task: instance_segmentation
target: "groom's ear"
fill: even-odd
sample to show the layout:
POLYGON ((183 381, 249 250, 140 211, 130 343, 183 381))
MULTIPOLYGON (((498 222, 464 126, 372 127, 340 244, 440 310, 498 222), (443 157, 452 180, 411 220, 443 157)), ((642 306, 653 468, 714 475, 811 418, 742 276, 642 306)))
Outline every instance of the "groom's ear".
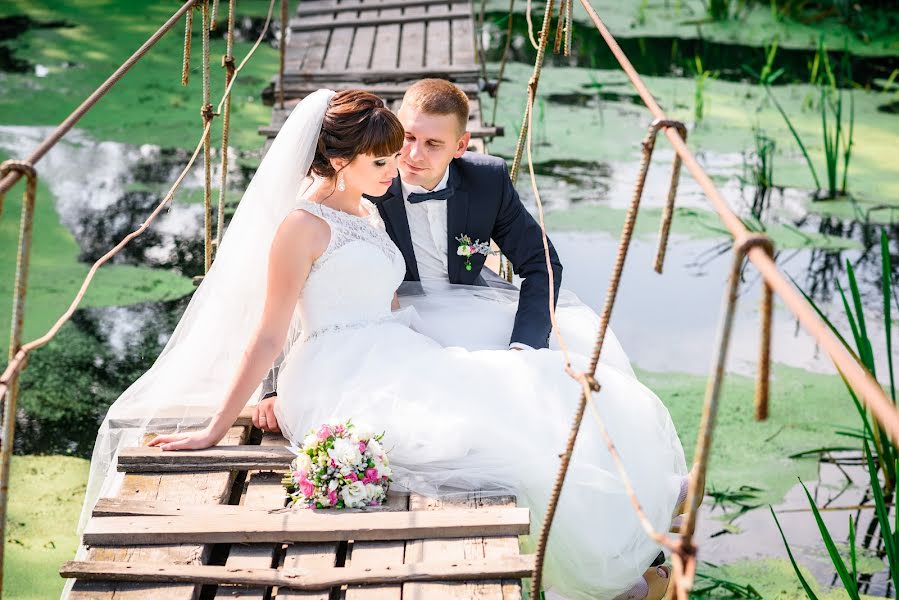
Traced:
POLYGON ((459 158, 467 151, 470 141, 471 133, 466 131, 458 141, 456 149, 454 153, 454 158, 459 158))

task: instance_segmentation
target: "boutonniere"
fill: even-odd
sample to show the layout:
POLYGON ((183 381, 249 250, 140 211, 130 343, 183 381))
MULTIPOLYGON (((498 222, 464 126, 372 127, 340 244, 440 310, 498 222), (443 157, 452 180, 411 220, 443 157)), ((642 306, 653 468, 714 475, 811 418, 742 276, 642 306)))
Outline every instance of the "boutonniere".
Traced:
POLYGON ((459 243, 457 250, 457 255, 465 257, 465 268, 468 272, 472 270, 471 260, 471 256, 477 254, 481 254, 485 256, 496 254, 496 252, 490 249, 490 243, 477 240, 473 242, 469 236, 464 234, 455 238, 459 243))

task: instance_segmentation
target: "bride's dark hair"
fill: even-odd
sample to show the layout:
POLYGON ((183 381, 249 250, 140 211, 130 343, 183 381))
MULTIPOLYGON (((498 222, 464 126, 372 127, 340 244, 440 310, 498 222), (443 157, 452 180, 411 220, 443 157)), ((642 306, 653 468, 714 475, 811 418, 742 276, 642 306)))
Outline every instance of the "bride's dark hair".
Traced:
POLYGON ((387 108, 379 97, 369 92, 361 90, 347 90, 336 93, 332 98, 325 114, 315 154, 310 171, 322 177, 333 177, 336 173, 329 160, 335 158, 342 158, 350 162, 358 155, 365 154, 376 156, 387 156, 400 151, 404 140, 404 130, 396 116, 387 108))

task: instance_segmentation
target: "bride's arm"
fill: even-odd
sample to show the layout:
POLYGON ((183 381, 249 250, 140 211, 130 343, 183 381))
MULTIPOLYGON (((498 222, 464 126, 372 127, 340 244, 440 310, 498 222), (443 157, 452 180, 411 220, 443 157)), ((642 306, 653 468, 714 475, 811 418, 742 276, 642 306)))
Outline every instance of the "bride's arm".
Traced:
POLYGON ((149 444, 167 450, 204 448, 214 445, 223 438, 283 347, 297 300, 314 261, 326 249, 329 233, 325 224, 305 211, 296 211, 287 217, 277 231, 270 250, 265 305, 258 325, 246 348, 238 369, 223 401, 207 427, 200 431, 159 436, 149 444))

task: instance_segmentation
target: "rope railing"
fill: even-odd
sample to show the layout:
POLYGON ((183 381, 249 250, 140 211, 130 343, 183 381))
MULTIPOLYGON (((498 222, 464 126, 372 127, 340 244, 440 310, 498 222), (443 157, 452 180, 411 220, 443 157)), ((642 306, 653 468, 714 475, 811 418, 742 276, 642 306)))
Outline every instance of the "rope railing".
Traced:
MULTIPOLYGON (((643 144, 643 155, 634 195, 625 220, 611 281, 600 318, 599 331, 588 371, 578 373, 571 368, 564 339, 555 324, 554 292, 550 264, 550 314, 565 361, 565 371, 581 384, 582 389, 574 420, 553 488, 538 540, 531 590, 536 597, 541 591, 542 571, 549 534, 585 409, 588 403, 638 518, 648 536, 672 552, 672 587, 668 597, 684 600, 690 595, 696 570, 697 549, 693 541, 698 511, 704 495, 705 480, 724 375, 743 263, 748 259, 759 271, 762 277, 760 358, 755 400, 755 418, 760 421, 767 417, 768 409, 772 300, 775 292, 805 329, 830 356, 841 375, 854 390, 894 442, 899 441, 899 413, 871 375, 831 332, 807 302, 776 268, 773 243, 767 236, 750 232, 727 204, 686 145, 686 127, 681 123, 667 118, 613 37, 587 0, 579 0, 654 118, 643 144), (654 269, 661 274, 673 213, 674 203, 681 165, 685 165, 704 192, 733 237, 733 261, 718 334, 717 351, 707 387, 692 468, 690 472, 685 517, 680 521, 679 540, 655 531, 643 512, 614 444, 603 423, 592 395, 601 389, 594 377, 629 247, 657 134, 662 129, 676 151, 668 197, 664 208, 654 269)), ((541 200, 532 163, 530 131, 534 104, 553 14, 553 0, 547 0, 533 74, 528 83, 528 100, 510 175, 515 182, 525 148, 541 226, 545 253, 549 253, 541 200)), ((564 36, 567 50, 571 33, 571 0, 561 0, 556 33, 556 49, 564 36)))
MULTIPOLYGON (((0 165, 0 208, 6 191, 24 175, 27 179, 21 222, 9 356, 9 362, 0 376, 0 397, 3 401, 3 437, 0 441, 0 540, 5 536, 6 511, 9 483, 9 469, 15 431, 15 412, 18 378, 26 366, 29 354, 50 342, 78 308, 98 269, 110 260, 135 238, 141 235, 172 200, 176 191, 194 164, 201 150, 208 152, 212 118, 204 118, 204 128, 193 153, 169 190, 139 228, 130 233, 92 265, 70 305, 44 335, 25 344, 21 342, 34 210, 36 183, 35 162, 45 155, 98 100, 187 12, 189 21, 195 0, 186 3, 85 101, 24 161, 7 161, 0 165)), ((234 70, 215 112, 219 112, 230 99, 234 85, 240 72, 260 46, 269 28, 275 0, 270 0, 268 15, 258 39, 241 62, 234 70)), ((203 0, 203 25, 207 36, 210 25, 208 0, 203 0)), ((208 86, 204 84, 204 112, 213 113, 213 107, 208 104, 208 86)), ((185 65, 189 62, 189 44, 185 44, 185 65)), ((208 62, 208 43, 204 43, 204 62, 208 62)), ((0 565, 3 557, 3 544, 0 544, 0 565)), ((233 28, 233 11, 231 12, 229 28, 233 28)), ((207 175, 206 182, 208 198, 210 179, 207 175)), ((0 592, 3 583, 0 571, 0 592)))

